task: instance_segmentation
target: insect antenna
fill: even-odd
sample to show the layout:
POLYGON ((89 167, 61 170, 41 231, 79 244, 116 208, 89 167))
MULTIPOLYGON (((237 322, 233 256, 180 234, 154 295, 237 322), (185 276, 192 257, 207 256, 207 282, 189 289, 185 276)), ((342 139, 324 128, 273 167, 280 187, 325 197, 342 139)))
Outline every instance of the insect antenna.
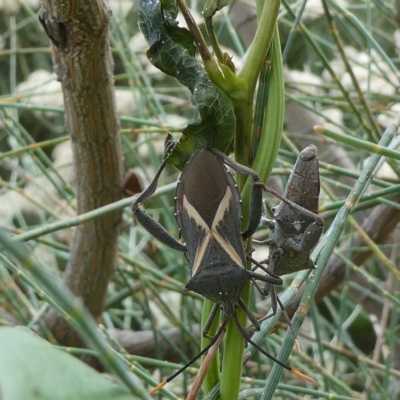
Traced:
POLYGON ((203 355, 208 352, 208 351, 218 340, 218 339, 223 333, 226 327, 229 317, 225 317, 218 330, 214 336, 211 340, 209 344, 187 363, 181 368, 172 375, 167 378, 162 382, 152 389, 149 393, 151 395, 155 394, 169 382, 171 381, 191 365, 198 359, 203 355))

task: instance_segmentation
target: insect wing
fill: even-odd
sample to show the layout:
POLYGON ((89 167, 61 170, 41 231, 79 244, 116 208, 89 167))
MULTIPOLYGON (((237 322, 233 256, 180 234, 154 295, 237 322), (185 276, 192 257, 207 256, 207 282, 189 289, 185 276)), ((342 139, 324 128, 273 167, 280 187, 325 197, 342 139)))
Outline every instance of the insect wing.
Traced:
POLYGON ((188 256, 192 276, 206 269, 220 267, 226 265, 236 265, 242 268, 246 260, 241 235, 241 205, 239 193, 233 178, 223 163, 207 150, 202 150, 194 155, 184 169, 177 188, 175 203, 175 213, 180 232, 188 247, 188 256))
MULTIPOLYGON (((280 276, 306 269, 315 269, 314 264, 310 257, 311 249, 316 245, 322 232, 323 224, 315 219, 289 207, 286 203, 281 202, 275 210, 274 217, 276 221, 271 231, 269 242, 270 240, 269 270, 280 276)), ((301 152, 296 162, 285 190, 284 196, 288 199, 302 207, 316 214, 318 213, 318 201, 320 189, 319 173, 319 169, 316 146, 310 145, 301 152)))

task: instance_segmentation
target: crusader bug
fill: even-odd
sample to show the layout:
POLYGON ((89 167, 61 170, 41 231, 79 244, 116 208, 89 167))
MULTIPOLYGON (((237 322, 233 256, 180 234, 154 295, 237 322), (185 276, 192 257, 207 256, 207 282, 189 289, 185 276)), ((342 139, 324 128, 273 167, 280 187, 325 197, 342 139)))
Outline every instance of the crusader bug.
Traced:
POLYGON ((175 217, 179 228, 180 236, 185 242, 181 242, 174 237, 160 224, 138 207, 155 192, 160 175, 166 165, 165 159, 148 188, 140 194, 131 206, 133 214, 139 223, 158 240, 171 248, 185 253, 190 265, 191 277, 183 289, 193 291, 215 302, 202 334, 207 337, 208 332, 218 308, 222 308, 224 315, 220 328, 208 346, 184 367, 166 380, 160 387, 171 380, 203 354, 214 344, 218 336, 222 334, 229 319, 233 318, 236 326, 245 339, 261 352, 285 368, 303 378, 308 379, 303 374, 285 365, 264 351, 250 339, 249 334, 239 323, 236 314, 236 307, 242 307, 255 329, 259 330, 260 324, 240 297, 243 289, 249 281, 259 280, 268 285, 282 285, 282 280, 273 273, 262 275, 246 269, 246 255, 243 241, 253 235, 259 224, 262 212, 262 190, 271 193, 301 212, 302 208, 288 200, 263 184, 255 171, 234 161, 216 149, 208 148, 196 152, 184 167, 178 182, 175 195, 175 217), (241 199, 237 186, 227 166, 237 172, 251 176, 253 182, 250 205, 250 220, 247 228, 242 234, 241 199))
MULTIPOLYGON (((274 220, 268 220, 263 214, 261 222, 270 228, 270 236, 266 242, 269 246, 269 258, 263 262, 269 265, 263 270, 275 276, 280 276, 307 269, 315 269, 315 265, 310 257, 311 250, 315 247, 322 233, 324 221, 318 214, 318 204, 320 188, 318 159, 316 146, 310 145, 300 152, 289 178, 284 194, 285 198, 311 212, 306 214, 288 206, 287 202, 281 202, 273 211, 274 220)), ((272 307, 274 314, 276 311, 278 298, 273 285, 268 281, 262 291, 266 295, 271 294, 272 307)))

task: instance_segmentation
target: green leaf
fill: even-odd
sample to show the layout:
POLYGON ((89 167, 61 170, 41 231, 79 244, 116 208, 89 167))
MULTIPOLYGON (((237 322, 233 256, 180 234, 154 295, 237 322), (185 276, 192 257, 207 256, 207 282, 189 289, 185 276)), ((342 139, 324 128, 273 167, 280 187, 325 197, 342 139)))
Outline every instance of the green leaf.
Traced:
POLYGON ((0 327, 0 391, 2 400, 100 400, 104 399, 123 400, 134 400, 139 398, 131 395, 127 389, 112 382, 76 358, 56 348, 26 328, 20 327, 0 327))
POLYGON ((152 64, 168 75, 174 77, 192 92, 192 103, 199 108, 200 119, 198 123, 189 124, 183 131, 179 141, 170 153, 166 154, 165 160, 181 170, 193 153, 198 150, 208 146, 213 146, 226 153, 231 149, 236 123, 232 104, 228 97, 218 88, 212 84, 205 70, 194 57, 194 50, 193 41, 189 32, 185 29, 178 27, 176 20, 177 10, 174 2, 168 1, 161 2, 157 1, 152 2, 141 0, 139 4, 139 26, 143 34, 150 45, 147 55, 152 64))

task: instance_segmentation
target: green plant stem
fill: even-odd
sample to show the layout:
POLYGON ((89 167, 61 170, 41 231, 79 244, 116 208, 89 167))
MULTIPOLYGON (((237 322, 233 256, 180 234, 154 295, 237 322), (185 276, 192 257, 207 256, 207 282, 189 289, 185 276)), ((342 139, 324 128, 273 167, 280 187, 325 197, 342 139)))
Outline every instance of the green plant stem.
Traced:
POLYGON ((5 152, 1 153, 0 156, 0 160, 5 158, 8 157, 12 157, 20 154, 24 154, 27 150, 35 150, 39 148, 43 148, 56 145, 64 142, 70 139, 69 136, 65 136, 61 137, 49 140, 42 141, 37 143, 33 143, 23 147, 5 152))
MULTIPOLYGON (((204 64, 204 67, 213 84, 221 89, 231 100, 233 102, 240 105, 247 102, 247 84, 246 80, 236 76, 229 66, 225 65, 217 60, 211 53, 208 48, 203 36, 194 19, 189 9, 184 0, 177 0, 178 5, 186 21, 188 28, 194 39, 194 42, 204 64)), ((215 46, 220 47, 214 43, 215 46)))
MULTIPOLYGON (((270 46, 277 18, 279 7, 279 1, 266 2, 262 10, 259 20, 259 24, 246 62, 238 75, 239 78, 244 79, 247 83, 247 98, 239 106, 235 107, 235 111, 237 127, 235 141, 235 159, 242 164, 248 165, 252 147, 253 106, 253 100, 256 86, 264 60, 270 46)), ((238 184, 239 188, 243 188, 245 178, 238 177, 238 184)))
POLYGON ((196 47, 204 63, 207 61, 211 62, 213 59, 211 52, 210 52, 202 34, 195 21, 187 5, 185 0, 177 0, 177 3, 183 15, 189 30, 196 44, 196 47))
MULTIPOLYGON (((242 371, 244 340, 231 318, 229 322, 225 338, 225 345, 223 354, 220 390, 220 400, 237 399, 239 394, 240 382, 242 371)), ((244 311, 240 308, 237 309, 237 318, 240 324, 244 326, 247 319, 244 311)), ((244 302, 249 303, 250 284, 243 291, 241 297, 244 302)))
MULTIPOLYGON (((119 209, 122 209, 131 205, 136 196, 130 197, 102 207, 96 208, 98 209, 74 217, 48 224, 39 228, 36 228, 21 234, 16 237, 19 241, 25 241, 39 237, 49 233, 72 227, 97 218, 102 215, 114 212, 119 209)), ((174 189, 177 183, 175 182, 157 189, 153 196, 158 196, 174 189)))
MULTIPOLYGON (((215 356, 210 363, 208 370, 204 379, 203 385, 203 389, 205 394, 209 393, 212 389, 220 380, 220 375, 219 370, 220 366, 219 361, 219 357, 215 356)), ((212 308, 214 304, 211 300, 205 299, 203 304, 203 308, 201 326, 204 327, 209 316, 212 308)), ((211 326, 209 331, 209 335, 211 336, 215 335, 219 325, 220 316, 220 312, 218 311, 211 326)), ((205 348, 211 341, 203 336, 201 331, 201 349, 205 348)), ((204 360, 205 356, 201 359, 204 360)))
POLYGON ((321 126, 317 125, 318 126, 314 127, 315 132, 331 138, 335 140, 352 146, 358 149, 360 149, 377 154, 380 154, 384 156, 390 157, 396 160, 400 160, 400 152, 396 151, 380 145, 376 144, 345 134, 337 132, 332 131, 321 126))
POLYGON ((254 92, 260 72, 262 64, 270 46, 277 19, 280 4, 280 0, 273 0, 269 1, 266 1, 263 7, 259 18, 257 30, 253 41, 246 61, 242 69, 239 74, 239 77, 244 79, 248 82, 249 92, 249 98, 253 99, 254 92))
POLYGON ((215 54, 215 55, 220 63, 223 63, 223 54, 216 36, 212 21, 212 17, 206 17, 205 20, 205 24, 210 41, 215 54))

